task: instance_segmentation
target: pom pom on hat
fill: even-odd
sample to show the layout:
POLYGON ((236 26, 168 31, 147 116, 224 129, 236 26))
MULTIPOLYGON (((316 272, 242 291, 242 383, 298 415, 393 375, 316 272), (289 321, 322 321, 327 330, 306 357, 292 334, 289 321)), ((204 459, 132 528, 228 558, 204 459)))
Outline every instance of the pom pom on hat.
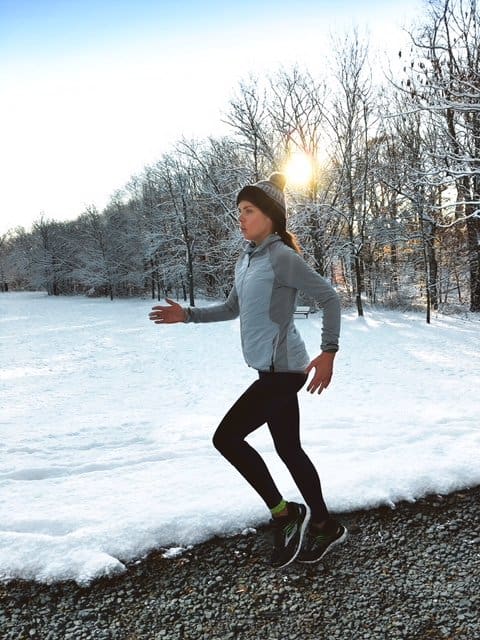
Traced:
POLYGON ((276 186, 282 191, 284 191, 286 183, 286 175, 282 173, 278 172, 275 172, 270 175, 268 181, 272 183, 276 186))

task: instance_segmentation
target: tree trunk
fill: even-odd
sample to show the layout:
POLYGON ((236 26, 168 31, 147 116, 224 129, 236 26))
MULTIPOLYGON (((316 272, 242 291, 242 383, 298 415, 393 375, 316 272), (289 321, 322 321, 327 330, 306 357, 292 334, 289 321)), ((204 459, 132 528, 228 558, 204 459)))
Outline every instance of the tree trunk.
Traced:
POLYGON ((362 287, 361 264, 359 255, 355 254, 354 260, 354 264, 356 281, 356 303, 358 315, 362 318, 364 314, 363 309, 362 298, 361 300, 362 287))
POLYGON ((390 246, 390 253, 391 275, 390 281, 391 283, 391 289, 395 294, 397 296, 399 292, 399 283, 398 264, 398 260, 397 247, 393 242, 390 246))
POLYGON ((433 231, 432 234, 427 237, 426 242, 426 258, 428 262, 428 273, 427 288, 431 305, 436 311, 438 308, 438 265, 433 244, 434 240, 433 231))
MULTIPOLYGON (((470 288, 470 310, 473 312, 480 312, 480 218, 476 217, 471 217, 467 219, 467 236, 469 264, 470 288)), ((476 204, 468 204, 466 207, 466 213, 471 215, 477 208, 476 204)))
POLYGON ((154 264, 153 260, 150 260, 151 273, 150 277, 151 291, 151 295, 152 299, 155 299, 155 288, 154 269, 154 264))
POLYGON ((319 224, 318 213, 317 215, 312 211, 309 220, 310 234, 312 241, 313 254, 317 271, 320 275, 325 276, 325 270, 324 241, 323 232, 319 224))

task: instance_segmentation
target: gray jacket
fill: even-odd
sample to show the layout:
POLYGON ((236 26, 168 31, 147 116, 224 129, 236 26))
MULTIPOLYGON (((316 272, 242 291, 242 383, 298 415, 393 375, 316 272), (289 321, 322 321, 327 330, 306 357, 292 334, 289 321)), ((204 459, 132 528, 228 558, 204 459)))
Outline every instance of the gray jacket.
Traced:
POLYGON ((340 326, 340 305, 338 295, 329 283, 312 269, 295 251, 283 243, 279 236, 271 234, 259 246, 250 242, 238 260, 235 269, 235 283, 225 303, 203 308, 188 308, 186 322, 214 322, 232 319, 240 316, 241 337, 243 354, 248 365, 260 371, 291 372, 303 372, 310 361, 304 343, 293 322, 293 316, 296 306, 297 291, 300 290, 316 300, 323 309, 322 351, 337 351, 340 326))

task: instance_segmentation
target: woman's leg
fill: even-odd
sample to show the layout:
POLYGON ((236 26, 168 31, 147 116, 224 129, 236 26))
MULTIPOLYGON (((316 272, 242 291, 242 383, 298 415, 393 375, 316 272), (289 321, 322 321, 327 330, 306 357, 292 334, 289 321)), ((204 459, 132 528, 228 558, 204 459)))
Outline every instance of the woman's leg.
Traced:
MULTIPOLYGON (((247 436, 274 416, 281 415, 283 411, 296 397, 297 392, 305 382, 305 376, 300 374, 266 373, 260 373, 259 379, 252 384, 236 402, 228 412, 221 422, 213 438, 214 445, 220 452, 244 477, 263 499, 270 510, 276 507, 282 498, 262 457, 244 440, 247 436)), ((298 430, 298 425, 286 425, 288 429, 293 428, 298 430)))
POLYGON ((287 467, 294 481, 311 511, 311 523, 323 523, 330 517, 323 498, 319 476, 313 464, 301 446, 299 424, 299 409, 297 396, 295 393, 281 409, 275 409, 267 421, 278 454, 287 467))

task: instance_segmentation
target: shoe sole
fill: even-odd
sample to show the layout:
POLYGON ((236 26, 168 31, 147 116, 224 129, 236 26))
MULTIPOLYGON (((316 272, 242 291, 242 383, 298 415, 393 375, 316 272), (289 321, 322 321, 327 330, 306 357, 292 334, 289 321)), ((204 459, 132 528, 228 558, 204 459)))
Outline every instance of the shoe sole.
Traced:
POLYGON ((303 542, 306 530, 310 520, 310 510, 308 506, 304 505, 306 510, 305 517, 303 521, 301 526, 299 543, 295 552, 293 556, 286 562, 273 568, 277 569, 281 569, 285 567, 294 562, 298 555, 302 547, 303 542))
POLYGON ((318 559, 310 560, 304 560, 298 559, 297 562, 301 564, 316 564, 322 560, 328 552, 329 552, 336 546, 344 542, 348 536, 348 530, 344 527, 344 532, 339 538, 332 542, 318 559))

